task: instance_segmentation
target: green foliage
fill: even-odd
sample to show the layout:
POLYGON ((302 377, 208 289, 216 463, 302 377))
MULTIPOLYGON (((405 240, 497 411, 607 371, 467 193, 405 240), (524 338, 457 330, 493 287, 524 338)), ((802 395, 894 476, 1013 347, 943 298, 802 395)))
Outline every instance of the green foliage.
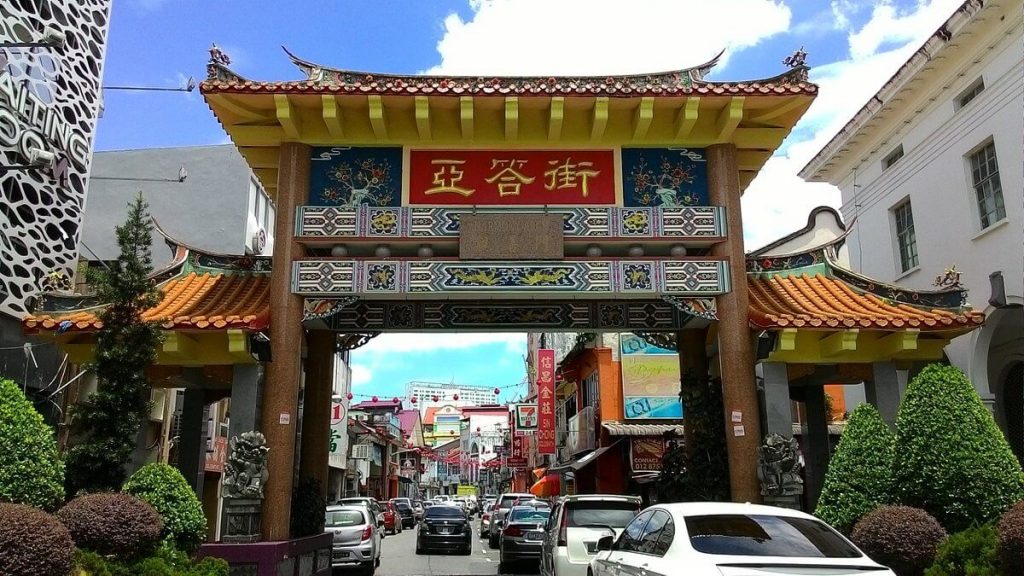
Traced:
POLYGON ((302 478, 295 489, 292 500, 291 523, 291 534, 294 539, 324 533, 325 516, 323 512, 327 504, 325 499, 322 495, 322 484, 314 478, 302 478))
POLYGON ((64 464, 59 455, 53 432, 33 406, 16 383, 8 379, 0 378, 0 503, 5 501, 24 504, 48 510, 55 510, 64 500, 64 464))
POLYGON ((925 576, 1000 576, 996 551, 997 541, 995 529, 990 523, 959 532, 950 536, 939 546, 933 565, 925 571, 925 576))
POLYGON ((815 515, 844 533, 849 534, 858 520, 877 507, 891 502, 893 489, 892 482, 892 469, 894 457, 894 435, 874 406, 865 403, 858 406, 851 415, 835 452, 830 460, 815 515))
POLYGON ((75 566, 89 576, 228 576, 229 572, 227 563, 221 559, 207 558, 193 562, 186 553, 177 550, 168 544, 159 548, 154 555, 132 562, 125 562, 101 556, 92 552, 77 550, 75 556, 75 566))
POLYGON ((101 301, 107 303, 100 315, 103 326, 97 333, 94 368, 99 384, 97 391, 74 412, 74 425, 82 439, 68 452, 68 494, 119 489, 124 480, 124 463, 130 460, 138 432, 148 412, 149 386, 145 372, 155 359, 161 334, 157 323, 141 321, 142 313, 159 302, 161 296, 149 276, 153 269, 150 248, 152 228, 147 205, 140 194, 130 205, 128 218, 116 231, 120 254, 110 271, 96 270, 89 279, 101 301))
POLYGON ((995 520, 1003 511, 1024 496, 1024 475, 1011 449, 972 385, 961 371, 954 367, 934 364, 925 368, 910 384, 900 407, 896 427, 896 455, 894 465, 894 483, 898 501, 910 506, 920 507, 932 514, 949 530, 958 531, 970 526, 995 520))
POLYGON ((688 370, 682 377, 680 396, 685 412, 688 440, 692 440, 693 447, 678 446, 675 450, 667 450, 663 462, 663 471, 658 484, 659 502, 698 501, 729 501, 730 489, 721 380, 697 376, 688 370), (665 469, 677 471, 681 464, 686 473, 665 473, 665 469))
POLYGON ((66 576, 71 569, 74 544, 68 531, 55 517, 43 511, 22 504, 0 503, 0 574, 7 576, 66 576))
POLYGON ((161 538, 163 524, 158 513, 147 503, 132 495, 121 493, 97 493, 76 497, 56 513, 69 531, 77 547, 104 555, 111 555, 123 560, 132 560, 146 557, 154 551, 161 538))
POLYGON ((1017 575, 1024 574, 1024 502, 1018 502, 1001 516, 997 526, 998 538, 998 551, 1004 574, 1009 575, 1017 575))
POLYGON ((107 559, 97 553, 80 549, 75 549, 74 556, 74 565, 76 573, 83 572, 88 576, 113 576, 109 567, 107 559))
POLYGON ((176 547, 182 550, 192 551, 206 539, 207 521, 204 515, 201 504, 195 493, 179 471, 174 467, 160 463, 152 463, 144 466, 137 471, 128 479, 123 488, 124 492, 138 497, 152 506, 160 515, 164 524, 164 536, 172 540, 176 547))
POLYGON ((883 506, 865 515, 855 526, 850 539, 873 560, 889 567, 899 576, 921 576, 924 570, 930 566, 935 558, 937 547, 947 536, 946 532, 934 517, 921 509, 904 506, 883 506))

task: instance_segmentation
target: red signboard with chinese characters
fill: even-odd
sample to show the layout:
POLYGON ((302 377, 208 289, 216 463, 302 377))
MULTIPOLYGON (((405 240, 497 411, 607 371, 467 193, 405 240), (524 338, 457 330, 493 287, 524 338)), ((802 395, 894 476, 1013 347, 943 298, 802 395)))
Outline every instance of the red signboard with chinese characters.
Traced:
POLYGON ((538 419, 537 437, 539 454, 556 454, 555 425, 555 414, 554 349, 538 349, 537 354, 537 367, 538 419))
POLYGON ((612 150, 410 150, 408 206, 438 205, 616 205, 614 154, 612 150))

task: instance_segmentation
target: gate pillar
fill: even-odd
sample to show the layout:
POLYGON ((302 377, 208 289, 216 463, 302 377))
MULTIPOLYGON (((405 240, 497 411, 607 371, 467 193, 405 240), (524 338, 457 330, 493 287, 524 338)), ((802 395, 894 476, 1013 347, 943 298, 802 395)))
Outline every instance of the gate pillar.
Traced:
POLYGON ((727 239, 711 248, 712 255, 728 257, 731 289, 728 293, 718 296, 718 336, 726 437, 730 475, 731 494, 734 501, 761 502, 760 489, 757 474, 757 451, 761 437, 758 399, 754 376, 754 356, 748 316, 748 290, 746 278, 740 191, 735 146, 731 144, 720 144, 707 147, 709 196, 711 204, 725 207, 727 239), (739 423, 732 421, 733 411, 740 411, 742 419, 739 423), (743 435, 739 435, 739 424, 743 427, 743 435))
POLYGON ((268 479, 263 501, 262 536, 265 541, 284 540, 289 538, 290 511, 295 469, 295 444, 298 415, 298 398, 302 365, 303 319, 303 298, 292 293, 291 278, 291 263, 304 255, 304 248, 294 240, 296 207, 304 203, 308 196, 310 147, 289 141, 280 146, 275 232, 270 292, 271 317, 270 332, 271 361, 267 363, 263 391, 262 424, 268 447, 268 479))
POLYGON ((326 498, 328 486, 328 465, 330 434, 330 418, 335 359, 335 345, 337 338, 335 332, 323 330, 312 330, 307 333, 307 356, 305 364, 305 387, 303 395, 303 411, 299 474, 301 479, 313 479, 320 483, 321 496, 326 498))

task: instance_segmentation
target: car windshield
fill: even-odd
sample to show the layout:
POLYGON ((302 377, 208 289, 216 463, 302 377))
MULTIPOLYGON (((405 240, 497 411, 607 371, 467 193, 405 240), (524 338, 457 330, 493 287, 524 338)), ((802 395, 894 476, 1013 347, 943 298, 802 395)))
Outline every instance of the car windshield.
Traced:
POLYGON ((364 524, 363 512, 359 510, 336 510, 332 511, 327 511, 325 523, 326 527, 346 527, 364 524))
POLYGON ((616 528, 624 528, 639 510, 639 504, 633 502, 589 501, 581 501, 566 504, 567 514, 567 526, 572 527, 596 526, 616 528))
POLYGON ((508 509, 512 508, 516 500, 521 500, 520 505, 524 502, 530 500, 526 498, 516 497, 511 497, 509 498, 504 498, 501 500, 500 507, 502 509, 508 509))
POLYGON ((352 505, 369 506, 369 501, 357 498, 352 498, 350 499, 344 499, 340 500, 340 503, 346 505, 352 505))
POLYGON ((426 518, 463 518, 466 516, 459 508, 451 506, 433 506, 426 511, 425 514, 426 518))
POLYGON ((685 522, 691 545, 699 552, 720 555, 763 556, 827 558, 860 558, 861 554, 826 524, 817 520, 793 517, 762 515, 709 515, 686 517, 685 522))
POLYGON ((511 511, 509 523, 546 523, 550 515, 550 510, 546 509, 528 509, 518 510, 519 509, 511 511))
POLYGON ((394 506, 401 511, 411 511, 412 507, 408 504, 403 502, 397 502, 393 504, 395 505, 394 506))

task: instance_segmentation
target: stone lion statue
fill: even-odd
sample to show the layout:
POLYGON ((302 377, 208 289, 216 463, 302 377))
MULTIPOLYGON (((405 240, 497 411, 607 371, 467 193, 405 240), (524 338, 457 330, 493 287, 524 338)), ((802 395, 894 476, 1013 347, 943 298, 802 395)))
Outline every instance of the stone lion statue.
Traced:
POLYGON ((222 496, 226 498, 263 499, 263 489, 269 475, 267 469, 268 449, 264 435, 256 431, 250 431, 230 439, 230 453, 225 467, 224 480, 222 486, 222 496))
POLYGON ((779 434, 773 433, 767 435, 763 444, 758 449, 758 476, 761 486, 761 494, 765 496, 788 496, 801 495, 804 489, 801 474, 802 467, 798 445, 796 438, 787 438, 779 434))

